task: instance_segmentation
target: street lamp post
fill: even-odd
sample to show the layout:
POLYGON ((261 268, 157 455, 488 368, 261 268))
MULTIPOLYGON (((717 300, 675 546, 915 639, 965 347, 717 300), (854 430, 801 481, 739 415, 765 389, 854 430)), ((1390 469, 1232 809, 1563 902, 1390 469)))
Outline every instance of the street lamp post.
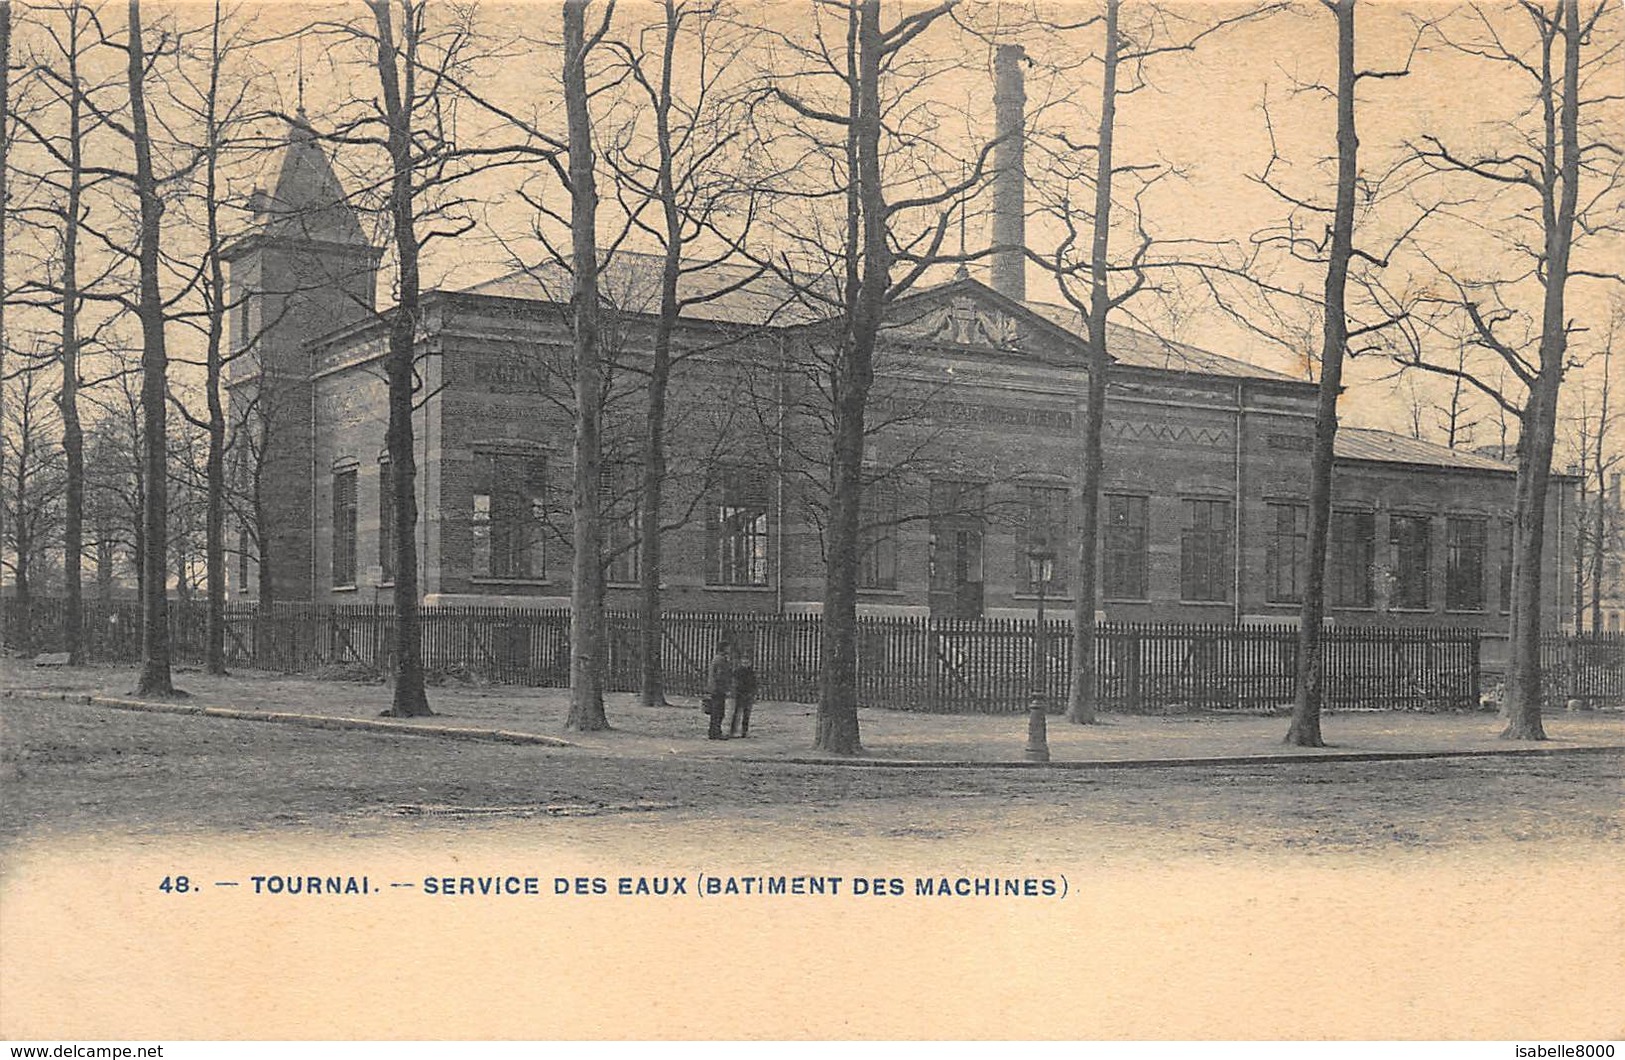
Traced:
POLYGON ((1024 758, 1030 762, 1049 762, 1050 756, 1047 740, 1047 633, 1045 625, 1045 606, 1047 587, 1053 576, 1055 555, 1043 539, 1037 539, 1028 551, 1029 575, 1037 594, 1037 611, 1034 636, 1034 647, 1030 673, 1028 737, 1024 758))

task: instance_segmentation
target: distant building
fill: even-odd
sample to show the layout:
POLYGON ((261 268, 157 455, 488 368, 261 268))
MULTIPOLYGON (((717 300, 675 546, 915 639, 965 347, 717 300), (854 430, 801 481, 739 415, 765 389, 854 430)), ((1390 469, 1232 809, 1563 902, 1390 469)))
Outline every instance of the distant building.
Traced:
MULTIPOLYGON (((1036 602, 1025 556, 1039 538, 1059 554, 1051 606, 1070 607, 1069 562, 1086 339, 1072 310, 1025 298, 1019 266, 996 262, 993 288, 965 275, 900 299, 889 308, 869 415, 860 611, 875 615, 1006 616, 1030 614, 1036 602)), ((386 602, 391 582, 383 359, 388 324, 374 312, 378 250, 366 244, 327 158, 308 133, 293 133, 273 192, 257 197, 257 226, 230 250, 234 348, 252 345, 230 381, 238 415, 267 425, 260 471, 264 534, 233 573, 234 596, 256 598, 262 556, 278 600, 386 602)), ((1107 414, 1099 611, 1118 621, 1290 621, 1302 600, 1314 386, 1230 357, 1115 327, 1107 414)), ((421 583, 427 603, 567 606, 571 573, 568 284, 552 269, 424 294, 418 342, 421 389, 415 417, 421 583)), ((671 609, 817 611, 823 588, 817 392, 804 368, 826 350, 830 324, 760 280, 690 309, 676 339, 686 359, 673 384, 663 597, 671 609)), ((1514 469, 1501 461, 1380 431, 1344 427, 1338 435, 1328 599, 1334 623, 1400 622, 1506 629, 1514 469)), ((607 405, 608 606, 635 607, 637 435, 644 416, 641 375, 655 306, 652 259, 623 255, 607 273, 610 355, 622 368, 607 405)), ((1560 479, 1550 498, 1544 603, 1549 629, 1567 615, 1575 521, 1571 492, 1560 479)), ((1001 225, 1020 231, 1019 198, 1002 172, 1001 225)), ((691 290, 721 290, 742 275, 714 269, 690 275, 691 290)))

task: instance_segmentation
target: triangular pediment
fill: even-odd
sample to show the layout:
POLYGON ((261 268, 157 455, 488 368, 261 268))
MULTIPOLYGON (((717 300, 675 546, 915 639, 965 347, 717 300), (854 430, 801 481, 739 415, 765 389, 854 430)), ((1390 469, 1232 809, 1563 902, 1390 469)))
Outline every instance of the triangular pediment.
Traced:
POLYGON ((952 349, 1065 365, 1078 365, 1084 360, 1085 347, 1080 338, 974 279, 965 277, 898 299, 889 306, 880 337, 886 343, 952 349))

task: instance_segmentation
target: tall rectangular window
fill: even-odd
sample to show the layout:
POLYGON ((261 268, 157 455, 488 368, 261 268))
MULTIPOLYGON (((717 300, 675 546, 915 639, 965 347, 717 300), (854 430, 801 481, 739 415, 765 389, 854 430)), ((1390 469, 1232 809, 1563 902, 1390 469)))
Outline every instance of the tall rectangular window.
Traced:
POLYGON ((1372 573, 1374 561, 1375 518, 1372 512, 1337 511, 1332 513, 1329 529, 1328 552, 1328 598, 1332 607, 1367 608, 1373 606, 1372 573))
POLYGON ((1225 500, 1188 499, 1183 502, 1184 517, 1182 531, 1181 566, 1181 599, 1191 601, 1227 601, 1230 597, 1232 567, 1230 550, 1232 502, 1225 500))
POLYGON ((1273 603, 1299 603, 1302 599, 1304 578, 1307 568, 1307 551, 1308 507, 1300 504, 1274 503, 1268 505, 1269 529, 1266 551, 1266 601, 1273 603))
POLYGON ((386 584, 393 583, 395 566, 393 491, 392 466, 388 456, 379 459, 378 558, 381 574, 381 581, 386 584))
POLYGON ((1063 486, 1024 486, 1018 486, 1018 513, 1022 521, 1018 530, 1015 584, 1030 594, 1038 590, 1033 582, 1029 553, 1039 542, 1053 555, 1052 576, 1045 592, 1062 595, 1067 591, 1071 552, 1068 514, 1070 490, 1063 486))
POLYGON ((639 582, 639 542, 641 534, 639 515, 638 492, 640 487, 635 468, 619 464, 602 468, 600 474, 600 510, 603 521, 603 549, 607 558, 606 579, 609 583, 628 584, 639 582))
POLYGON ((1390 519, 1390 542, 1393 554, 1393 593, 1390 606, 1401 609, 1424 610, 1430 607, 1430 549, 1431 519, 1424 515, 1392 515, 1390 519))
POLYGON ((988 512, 986 483, 939 479, 930 482, 929 513, 930 533, 927 556, 931 614, 935 617, 976 618, 982 615, 985 600, 983 549, 988 512))
POLYGON ((1487 531, 1485 519, 1477 517, 1453 516, 1447 519, 1447 565, 1446 608, 1453 610, 1482 610, 1484 606, 1484 575, 1487 531))
POLYGON ((356 491, 357 473, 354 467, 334 472, 332 482, 333 502, 332 555, 332 586, 337 587, 353 587, 356 583, 356 530, 357 500, 356 491))
POLYGON ((1500 611, 1504 614, 1510 613, 1510 606, 1512 598, 1515 528, 1514 520, 1505 519, 1500 522, 1501 538, 1500 563, 1499 568, 1500 611))
POLYGON ((870 482, 863 489, 860 507, 860 538, 862 550, 859 567, 859 585, 864 588, 890 590, 897 589, 897 540, 898 502, 896 484, 888 481, 870 482))
POLYGON ((1102 578, 1103 594, 1106 599, 1141 600, 1148 598, 1148 498, 1141 496, 1105 494, 1103 498, 1103 561, 1102 578))
POLYGON ((476 450, 472 504, 473 545, 471 571, 474 576, 515 580, 535 580, 545 577, 544 528, 546 458, 541 454, 476 450))
POLYGON ((711 538, 710 559, 707 571, 709 584, 729 586, 766 586, 769 582, 770 537, 769 530, 769 492, 766 475, 751 468, 734 468, 723 471, 715 495, 708 526, 711 538))
POLYGON ((246 349, 252 342, 251 332, 252 324, 251 310, 254 299, 253 292, 245 288, 238 291, 237 318, 237 332, 236 341, 233 348, 237 350, 246 349))

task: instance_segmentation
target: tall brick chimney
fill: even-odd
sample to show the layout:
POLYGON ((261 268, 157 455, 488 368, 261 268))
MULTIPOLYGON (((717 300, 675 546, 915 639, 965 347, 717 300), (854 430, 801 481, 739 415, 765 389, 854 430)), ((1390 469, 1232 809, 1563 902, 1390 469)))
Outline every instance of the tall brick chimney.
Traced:
POLYGON ((1000 293, 1017 301, 1025 301, 1025 227, 1024 114, 1025 98, 1023 65, 1025 57, 1022 45, 1004 44, 997 47, 995 59, 995 113, 997 142, 994 152, 993 196, 994 200, 993 239, 996 250, 992 255, 991 286, 1000 293))

